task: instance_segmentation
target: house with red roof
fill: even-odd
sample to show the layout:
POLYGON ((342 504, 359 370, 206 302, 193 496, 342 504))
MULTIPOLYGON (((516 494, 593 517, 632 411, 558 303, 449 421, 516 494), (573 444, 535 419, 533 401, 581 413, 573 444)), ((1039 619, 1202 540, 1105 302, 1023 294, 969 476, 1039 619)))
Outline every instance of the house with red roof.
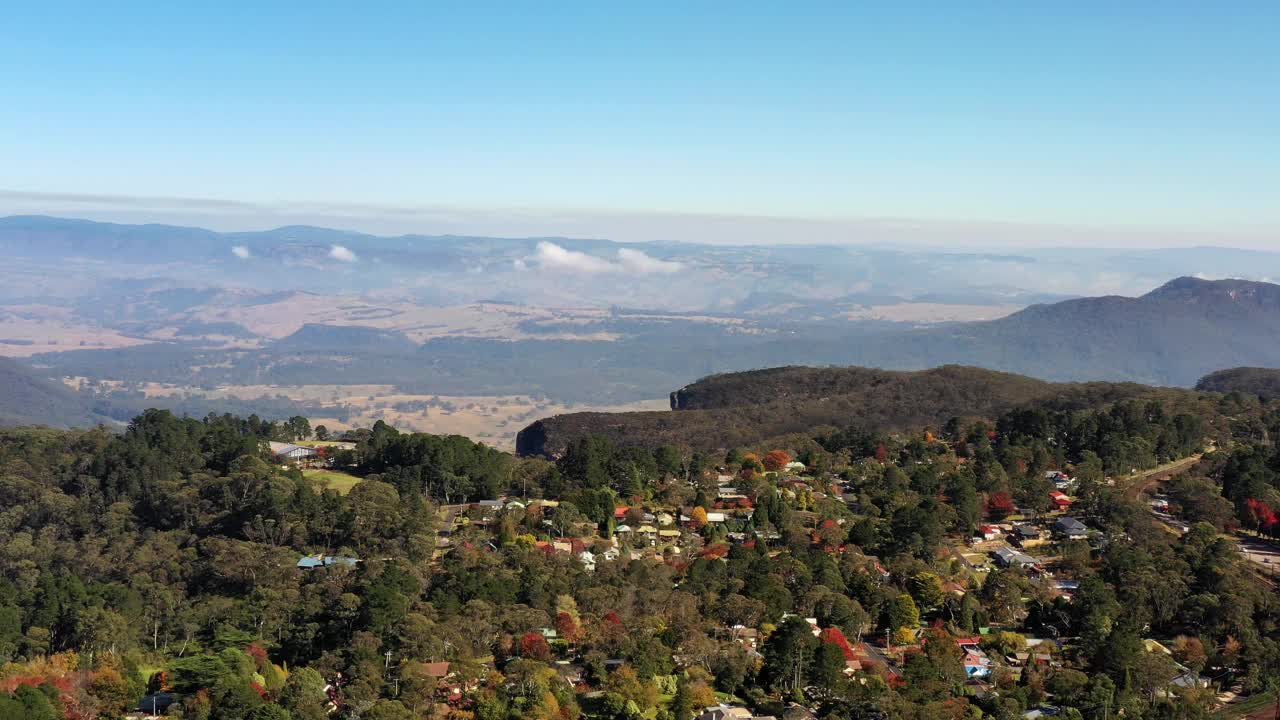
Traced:
POLYGON ((1070 509, 1073 503, 1073 499, 1060 491, 1050 491, 1049 496, 1056 509, 1060 511, 1066 511, 1070 509))

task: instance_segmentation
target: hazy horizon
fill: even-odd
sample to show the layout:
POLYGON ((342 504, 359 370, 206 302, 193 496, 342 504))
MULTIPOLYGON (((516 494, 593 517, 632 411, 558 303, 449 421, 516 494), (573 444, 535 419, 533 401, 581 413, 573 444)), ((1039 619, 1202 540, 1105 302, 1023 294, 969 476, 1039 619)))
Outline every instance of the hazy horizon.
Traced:
POLYGON ((1099 227, 1006 222, 935 221, 904 218, 819 218, 681 213, 495 208, 489 209, 418 206, 401 207, 336 203, 262 204, 236 200, 201 198, 134 197, 80 193, 36 193, 0 189, 0 216, 36 215, 124 224, 190 226, 222 232, 258 232, 299 224, 374 235, 459 235, 479 237, 597 239, 618 242, 670 242, 713 245, 823 245, 937 249, 963 251, 1176 249, 1202 247, 1280 251, 1280 237, 1267 231, 1219 231, 1204 229, 1140 227, 1099 227))

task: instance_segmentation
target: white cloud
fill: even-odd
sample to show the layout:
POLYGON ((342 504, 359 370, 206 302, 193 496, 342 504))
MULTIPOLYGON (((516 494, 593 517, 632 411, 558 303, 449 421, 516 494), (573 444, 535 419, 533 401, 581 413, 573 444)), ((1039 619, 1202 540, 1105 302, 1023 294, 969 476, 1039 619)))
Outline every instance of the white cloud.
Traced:
POLYGON ((654 258, 639 250, 623 248, 617 251, 620 264, 626 269, 632 272, 644 274, 655 273, 672 273, 680 271, 685 267, 682 263, 674 261, 667 261, 654 258))
POLYGON ((247 259, 251 257, 250 249, 247 246, 239 245, 231 248, 231 251, 234 256, 241 259, 247 259))
POLYGON ((592 274, 611 273, 652 274, 677 272, 685 268, 682 263, 657 259, 639 250, 625 248, 618 250, 616 261, 565 248, 549 241, 538 242, 536 253, 531 258, 516 260, 514 264, 516 270, 523 270, 529 267, 531 263, 542 269, 559 270, 592 274))
POLYGON ((348 248, 340 245, 333 245, 328 254, 330 258, 344 262, 355 262, 357 258, 356 254, 348 248))
POLYGON ((537 244, 534 258, 543 269, 553 269, 566 270, 585 273, 604 273, 616 270, 616 266, 607 260, 578 251, 569 250, 553 243, 542 241, 537 244))

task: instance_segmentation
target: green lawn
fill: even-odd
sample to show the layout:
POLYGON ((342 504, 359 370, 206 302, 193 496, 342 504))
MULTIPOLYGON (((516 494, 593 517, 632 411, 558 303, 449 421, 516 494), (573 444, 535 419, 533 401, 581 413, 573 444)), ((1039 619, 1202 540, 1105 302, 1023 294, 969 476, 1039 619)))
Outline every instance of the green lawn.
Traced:
POLYGON ((344 496, 357 484, 361 482, 361 478, 344 472, 326 469, 308 469, 303 470, 304 476, 323 482, 326 487, 333 489, 344 496))

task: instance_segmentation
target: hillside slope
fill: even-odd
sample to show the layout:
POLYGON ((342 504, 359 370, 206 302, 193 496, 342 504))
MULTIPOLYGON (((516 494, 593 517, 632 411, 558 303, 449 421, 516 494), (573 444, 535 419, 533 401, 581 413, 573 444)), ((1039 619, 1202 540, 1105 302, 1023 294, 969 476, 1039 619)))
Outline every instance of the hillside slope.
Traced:
POLYGON ((90 426, 106 420, 93 414, 77 395, 68 388, 40 377, 26 367, 13 360, 0 357, 0 426, 25 425, 46 425, 62 427, 90 426))
POLYGON ((1095 406, 1156 392, 1155 388, 1129 383, 1060 384, 971 367, 947 366, 919 372, 901 372, 856 368, 781 368, 713 376, 671 393, 674 411, 631 413, 573 413, 540 420, 523 429, 516 439, 518 454, 556 456, 576 437, 589 433, 607 436, 617 444, 653 447, 670 444, 711 451, 756 443, 766 438, 828 426, 856 425, 886 429, 942 423, 954 416, 989 415, 1033 402, 1064 409, 1095 406))

